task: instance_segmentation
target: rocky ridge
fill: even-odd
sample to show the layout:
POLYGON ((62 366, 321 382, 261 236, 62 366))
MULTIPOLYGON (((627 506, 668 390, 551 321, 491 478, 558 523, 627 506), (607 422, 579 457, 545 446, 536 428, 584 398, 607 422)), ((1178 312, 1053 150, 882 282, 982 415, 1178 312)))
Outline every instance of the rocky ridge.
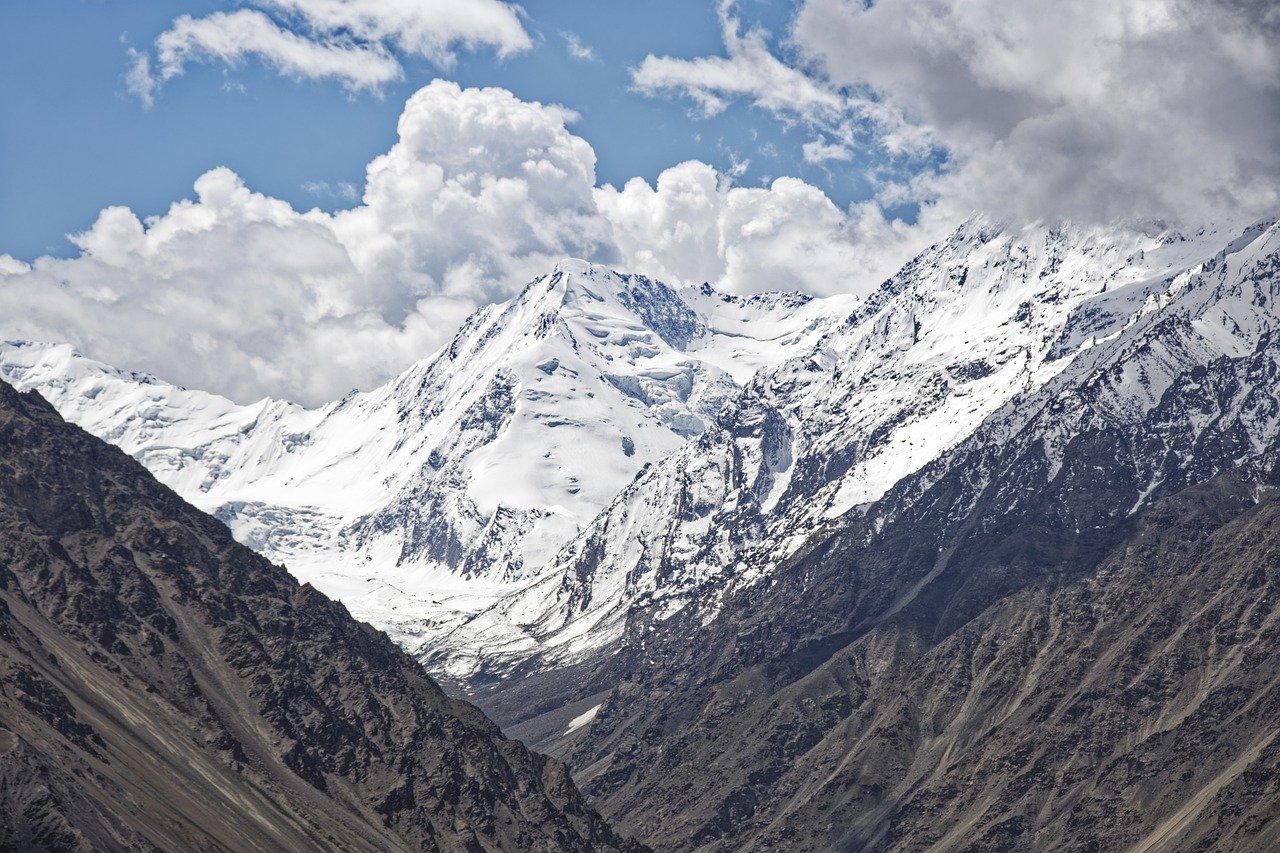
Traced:
MULTIPOLYGON (((1034 411, 1035 393, 1121 341, 1140 337, 1151 315, 1228 258, 1234 263, 1268 234, 1268 225, 1143 236, 1104 229, 1004 228, 977 218, 915 259, 804 354, 762 370, 720 413, 713 426, 665 459, 646 469, 556 557, 554 568, 519 594, 508 595, 466 627, 473 633, 494 625, 489 666, 500 680, 504 673, 560 668, 591 657, 593 648, 614 648, 630 630, 667 619, 694 603, 705 616, 724 595, 762 580, 840 523, 840 518, 871 506, 897 483, 953 449, 1007 409, 1034 411), (521 624, 536 658, 503 654, 498 634, 521 624)), ((1211 343, 1183 356, 1185 365, 1210 357, 1211 343)), ((1162 391, 1156 365, 1148 395, 1162 391)), ((1213 317, 1230 336, 1233 317, 1213 317)), ((439 655, 456 645, 446 638, 439 655)))
POLYGON ((0 847, 48 849, 631 850, 580 797, 564 766, 509 740, 473 706, 451 699, 386 635, 353 619, 344 608, 233 540, 224 526, 185 503, 124 453, 65 423, 43 399, 0 382, 0 795, 0 847))
POLYGON ((1264 223, 1180 277, 1042 387, 1008 402, 969 438, 865 507, 855 507, 809 538, 766 579, 710 604, 693 604, 660 625, 644 624, 618 654, 595 665, 592 721, 557 740, 596 802, 649 842, 677 849, 798 849, 1183 848, 1211 842, 1219 849, 1261 849, 1275 832, 1266 816, 1277 806, 1270 776, 1274 662, 1265 656, 1276 624, 1275 463, 1280 444, 1280 344, 1275 300, 1280 296, 1280 228, 1264 223))

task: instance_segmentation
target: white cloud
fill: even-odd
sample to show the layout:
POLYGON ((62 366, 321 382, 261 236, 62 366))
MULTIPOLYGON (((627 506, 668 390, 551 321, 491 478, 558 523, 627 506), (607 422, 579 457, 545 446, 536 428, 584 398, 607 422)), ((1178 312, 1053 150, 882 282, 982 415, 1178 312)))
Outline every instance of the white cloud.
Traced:
POLYGON ((719 0, 718 11, 727 56, 686 59, 649 55, 633 73, 633 83, 639 91, 652 95, 674 92, 685 95, 695 101, 707 116, 723 111, 731 98, 744 97, 775 113, 792 113, 817 119, 842 115, 848 107, 844 97, 801 71, 786 64, 773 55, 767 44, 765 32, 753 29, 743 32, 741 21, 732 14, 733 0, 719 0))
POLYGON ((968 0, 803 0, 789 41, 800 61, 786 62, 772 54, 761 33, 743 30, 731 0, 720 0, 725 56, 684 59, 651 56, 634 72, 636 86, 647 94, 683 93, 712 115, 737 98, 813 128, 817 137, 803 147, 806 161, 819 163, 852 158, 857 149, 875 146, 883 202, 922 201, 951 216, 978 209, 997 215, 1028 219, 1197 221, 1209 217, 1271 214, 1280 200, 1280 7, 1270 0, 968 0))
POLYGON ((347 182, 338 182, 335 186, 326 181, 307 181, 300 186, 305 192, 318 197, 333 198, 349 202, 358 201, 359 193, 354 184, 347 182))
POLYGON ((567 254, 613 258, 593 203, 594 151, 564 127, 571 114, 559 108, 521 102, 504 89, 464 90, 439 80, 411 97, 399 122, 400 141, 368 167, 363 205, 331 216, 318 211, 299 213, 284 202, 251 192, 229 169, 215 169, 197 180, 195 197, 144 223, 127 208, 107 208, 89 230, 73 238, 83 253, 73 260, 39 259, 30 275, 5 278, 0 294, 4 333, 11 337, 69 340, 96 357, 244 399, 271 393, 314 403, 381 381, 440 346, 465 315, 487 301, 502 298, 567 254))
POLYGON ((127 208, 107 208, 89 230, 73 238, 83 253, 73 260, 38 258, 29 274, 4 278, 0 290, 6 336, 74 342, 90 355, 127 366, 148 370, 175 381, 251 400, 271 389, 312 401, 332 395, 338 386, 372 381, 380 372, 374 359, 403 357, 413 329, 398 330, 380 321, 356 270, 323 214, 299 214, 284 202, 250 192, 230 170, 216 168, 196 181, 196 200, 176 203, 165 215, 142 222, 127 208), (307 367, 306 360, 333 366, 324 374, 307 367), (368 352, 352 358, 361 346, 368 352))
MULTIPOLYGON (((284 29, 261 11, 242 9, 229 13, 219 12, 200 18, 182 15, 156 40, 157 72, 148 83, 132 83, 136 91, 145 85, 155 88, 183 72, 191 61, 213 61, 234 65, 251 56, 256 57, 286 76, 313 79, 335 79, 351 90, 375 90, 402 77, 402 70, 398 61, 380 43, 362 44, 344 40, 314 40, 284 29)), ((137 71, 136 76, 141 80, 143 72, 137 71)))
POLYGON ((474 49, 483 46, 493 47, 502 57, 528 50, 533 45, 521 22, 518 7, 498 0, 256 0, 259 5, 301 18, 314 33, 346 33, 361 41, 390 44, 403 53, 418 55, 445 66, 453 62, 456 47, 474 49))
POLYGON ((851 149, 844 145, 830 143, 822 140, 813 140, 804 144, 802 148, 802 154, 805 161, 814 164, 820 164, 832 161, 849 161, 853 159, 853 153, 851 149))
POLYGON ((454 61, 456 48, 493 47, 501 57, 530 48, 531 41, 522 24, 517 7, 495 0, 250 0, 251 7, 200 17, 181 15, 155 41, 155 57, 129 49, 130 63, 125 79, 127 89, 149 107, 163 83, 183 73, 191 62, 214 62, 232 66, 254 57, 286 76, 301 79, 333 79, 352 91, 374 91, 403 78, 403 69, 395 53, 422 56, 446 68, 454 61))
POLYGON ((574 114, 559 107, 524 102, 502 89, 461 89, 453 82, 435 81, 410 98, 399 121, 397 145, 369 164, 363 205, 335 217, 334 226, 359 268, 374 280, 393 285, 400 297, 388 292, 384 299, 394 301, 434 294, 484 301, 501 298, 567 254, 585 257, 607 257, 607 233, 596 214, 592 194, 595 178, 595 154, 589 144, 566 129, 574 114))
POLYGON ((859 145, 874 145, 883 157, 918 156, 927 153, 931 142, 927 131, 906 121, 898 109, 873 97, 864 87, 839 87, 777 57, 769 47, 765 31, 746 28, 734 11, 737 0, 718 0, 717 9, 726 56, 687 59, 650 55, 631 73, 636 90, 651 96, 678 95, 692 99, 707 118, 723 112, 734 99, 743 99, 787 121, 805 123, 818 137, 810 142, 815 155, 827 154, 826 159, 852 159, 852 150, 859 145), (874 136, 867 135, 865 127, 874 128, 874 136))
MULTIPOLYGON (((463 316, 481 304, 505 298, 564 255, 584 257, 681 283, 710 282, 738 293, 792 287, 813 293, 866 292, 916 250, 975 209, 1001 216, 1103 220, 1119 217, 1194 219, 1219 213, 1274 213, 1280 172, 1280 10, 1257 0, 1087 0, 1065 5, 1042 0, 805 0, 791 37, 805 64, 787 64, 770 52, 763 34, 742 28, 727 0, 720 5, 727 56, 692 60, 650 57, 634 73, 644 91, 685 93, 709 113, 740 97, 814 131, 804 158, 826 165, 850 159, 870 138, 890 164, 937 144, 948 156, 903 178, 884 179, 876 202, 840 210, 819 189, 791 177, 752 189, 700 162, 683 163, 648 181, 597 188, 594 150, 567 128, 575 116, 563 108, 521 101, 503 89, 466 90, 438 80, 407 101, 395 146, 369 164, 360 204, 335 214, 304 212, 250 190, 230 171, 216 168, 196 181, 196 197, 144 222, 126 208, 108 208, 77 241, 80 257, 23 263, 0 254, 0 336, 72 341, 94 357, 244 399, 271 393, 313 403, 382 381, 443 343, 463 316), (917 225, 886 221, 880 205, 924 201, 917 225)), ((488 43, 501 53, 524 49, 527 39, 513 6, 477 3, 449 30, 442 3, 259 0, 278 20, 250 9, 175 25, 154 56, 135 54, 135 92, 149 98, 164 75, 196 58, 232 61, 254 54, 302 77, 321 67, 353 87, 392 71, 340 70, 394 50, 447 60, 455 47, 488 43), (224 18, 250 29, 244 40, 222 41, 224 18)))
POLYGON ((439 80, 417 92, 403 108, 396 145, 369 164, 362 203, 340 213, 299 212, 283 201, 255 193, 227 168, 212 169, 195 183, 195 198, 145 221, 125 207, 106 208, 88 231, 73 237, 82 254, 72 259, 40 258, 31 268, 0 255, 0 337, 69 341, 94 358, 245 400, 270 394, 315 404, 383 381, 446 342, 466 314, 488 302, 504 299, 565 256, 582 257, 682 283, 711 282, 741 292, 794 287, 817 293, 870 289, 911 253, 918 233, 886 222, 873 207, 841 212, 820 190, 794 179, 780 179, 767 188, 739 188, 704 163, 686 163, 663 172, 654 188, 637 179, 621 189, 595 187, 595 152, 566 128, 574 114, 559 107, 523 102, 503 89, 461 89, 439 80))
POLYGON ((129 65, 124 78, 127 90, 141 101, 148 108, 153 106, 159 83, 152 71, 150 56, 132 48, 128 48, 129 65))
POLYGON ((583 42, 577 34, 565 31, 560 34, 565 42, 566 48, 570 56, 574 59, 587 62, 596 62, 600 61, 594 50, 583 42))
POLYGON ((735 187, 705 163, 688 162, 662 172, 654 187, 637 177, 618 190, 608 186, 596 191, 601 213, 610 223, 625 266, 674 282, 690 284, 709 281, 726 290, 743 293, 771 290, 798 290, 821 295, 867 291, 897 269, 915 251, 922 247, 922 230, 887 221, 875 205, 860 205, 848 212, 840 210, 821 190, 795 178, 779 178, 766 188, 735 187))
POLYGON ((810 0, 798 21, 797 38, 823 60, 835 79, 866 81, 933 129, 953 153, 955 167, 924 188, 942 202, 1029 218, 1197 220, 1224 215, 1272 213, 1280 198, 1280 28, 1274 4, 1202 0, 1084 0, 1074 3, 929 0, 917 4, 888 0, 862 12, 822 0, 810 0))
POLYGON ((0 276, 17 275, 25 273, 30 271, 30 266, 24 262, 17 259, 7 254, 0 253, 0 276))

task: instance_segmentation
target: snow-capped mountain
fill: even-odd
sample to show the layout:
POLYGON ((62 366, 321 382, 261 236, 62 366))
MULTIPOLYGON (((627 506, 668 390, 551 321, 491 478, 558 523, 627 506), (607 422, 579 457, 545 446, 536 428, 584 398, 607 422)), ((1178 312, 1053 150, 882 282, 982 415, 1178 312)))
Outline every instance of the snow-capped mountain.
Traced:
POLYGON ((1059 376, 1076 377, 1071 368, 1100 344, 1137 332, 1139 321, 1229 254, 1258 243, 1267 228, 1207 228, 1192 234, 1146 234, 1100 229, 1031 227, 1013 230, 975 219, 915 259, 807 353, 758 374, 723 410, 714 426, 633 481, 588 528, 557 556, 555 567, 441 644, 434 654, 464 672, 480 649, 485 665, 497 671, 535 656, 545 666, 571 662, 618 640, 630 625, 663 620, 695 600, 706 602, 767 575, 844 515, 878 500, 890 487, 965 440, 986 421, 1059 376))
MULTIPOLYGON (((466 678, 574 663, 696 602, 708 613, 726 593, 768 575, 827 531, 999 418, 1016 417, 1042 388, 1075 386, 1100 351, 1114 351, 1198 282, 1273 238, 1274 226, 1205 228, 1190 234, 1037 226, 1011 228, 976 218, 916 258, 867 299, 808 299, 799 295, 726 296, 708 287, 681 290, 573 260, 534 282, 509 303, 487 307, 468 320, 450 345, 381 388, 312 411, 274 400, 246 406, 96 364, 63 347, 9 343, 0 352, 0 372, 18 387, 39 389, 71 420, 126 449, 191 501, 224 519, 241 540, 279 560, 448 674, 466 678)), ((1230 314, 1191 323, 1225 347, 1237 320, 1230 314)))
MULTIPOLYGON (((542 745, 563 748, 589 796, 626 828, 663 849, 1072 849, 1113 845, 1193 849, 1267 828, 1273 763, 1266 755, 1276 727, 1257 718, 1274 703, 1275 667, 1263 656, 1275 646, 1277 614, 1276 504, 1280 430, 1280 225, 1264 223, 1216 237, 1217 250, 1178 274, 1111 287, 1077 303, 1057 337, 1069 363, 1038 388, 1016 395, 955 447, 898 482, 870 506, 849 508, 769 573, 769 579, 718 598, 704 594, 652 631, 635 622, 625 641, 571 672, 587 689, 532 707, 550 679, 512 679, 496 703, 521 733, 547 732, 545 721, 518 716, 521 706, 561 721, 590 703, 591 720, 568 736, 543 736, 542 745)), ((1269 838, 1237 841, 1241 849, 1270 849, 1269 838)))
POLYGON ((120 371, 80 356, 69 346, 10 342, 0 347, 0 375, 20 389, 38 389, 66 418, 129 452, 188 500, 225 521, 240 540, 270 556, 411 647, 424 645, 544 573, 548 563, 638 474, 705 431, 728 399, 760 368, 811 348, 848 309, 852 300, 815 300, 789 293, 737 298, 706 287, 678 291, 641 276, 622 275, 578 261, 566 261, 506 304, 489 306, 469 318, 449 345, 386 385, 312 411, 275 399, 243 406, 211 394, 174 387, 146 375, 120 371))

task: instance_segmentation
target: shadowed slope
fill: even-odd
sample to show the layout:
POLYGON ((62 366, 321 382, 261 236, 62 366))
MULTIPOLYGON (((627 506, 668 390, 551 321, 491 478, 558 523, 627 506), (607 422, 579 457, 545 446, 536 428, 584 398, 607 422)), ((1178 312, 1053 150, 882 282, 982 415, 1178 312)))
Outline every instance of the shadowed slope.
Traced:
POLYGON ((0 385, 0 815, 0 846, 55 848, 279 849, 602 850, 627 848, 580 798, 563 766, 505 738, 475 707, 448 698, 420 667, 379 632, 352 619, 345 609, 233 541, 225 527, 187 505, 125 454, 64 423, 41 398, 0 385))

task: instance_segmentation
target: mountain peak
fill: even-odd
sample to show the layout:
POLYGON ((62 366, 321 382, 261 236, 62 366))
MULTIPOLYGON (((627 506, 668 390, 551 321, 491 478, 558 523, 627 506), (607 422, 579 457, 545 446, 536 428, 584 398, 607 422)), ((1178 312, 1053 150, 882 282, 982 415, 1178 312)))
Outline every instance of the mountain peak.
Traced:
MULTIPOLYGON (((644 467, 668 456, 709 426, 728 399, 759 369, 807 349, 845 314, 844 301, 786 297, 726 297, 710 289, 676 289, 657 280, 577 259, 564 259, 509 301, 480 309, 463 324, 449 344, 385 385, 312 411, 280 403, 246 406, 113 370, 55 346, 0 347, 0 372, 22 389, 39 388, 66 417, 125 449, 181 494, 228 525, 234 534, 414 648, 426 647, 515 584, 527 584, 548 568, 556 552, 592 520, 644 467)), ((497 643, 520 642, 508 632, 497 643)))

